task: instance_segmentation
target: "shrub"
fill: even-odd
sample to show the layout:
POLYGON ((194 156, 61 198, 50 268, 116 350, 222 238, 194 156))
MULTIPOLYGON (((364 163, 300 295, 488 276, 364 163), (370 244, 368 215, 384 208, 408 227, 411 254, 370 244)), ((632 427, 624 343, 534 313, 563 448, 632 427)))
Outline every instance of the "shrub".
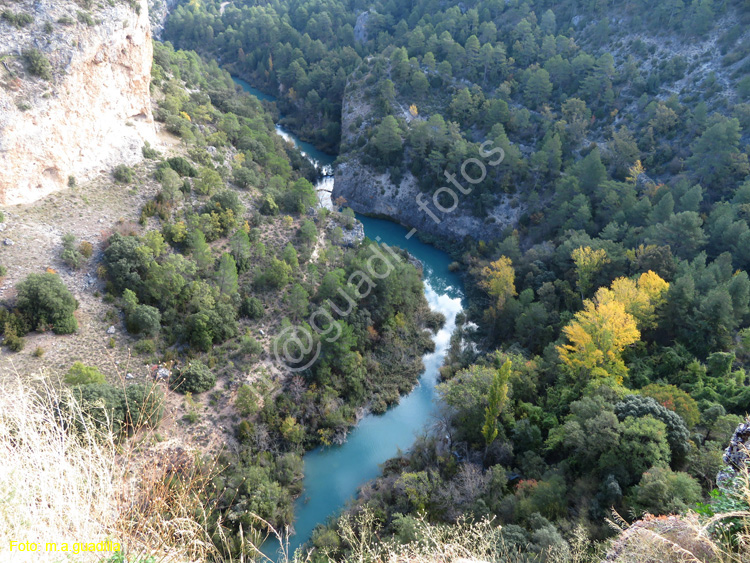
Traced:
POLYGON ((86 241, 82 241, 78 248, 79 253, 86 259, 90 258, 93 254, 94 249, 92 243, 86 241))
POLYGON ((279 214, 279 208, 274 199, 271 195, 266 195, 263 199, 260 208, 260 212, 264 215, 270 216, 274 216, 279 214))
POLYGON ((181 176, 185 176, 194 177, 198 174, 196 169, 191 165, 189 161, 182 157, 173 157, 167 160, 167 164, 176 172, 181 176))
POLYGON ((109 427, 110 423, 115 434, 119 434, 126 430, 136 429, 144 425, 155 426, 159 423, 163 414, 164 396, 160 389, 154 385, 139 384, 130 386, 124 389, 105 383, 92 383, 74 387, 75 398, 81 405, 83 411, 96 426, 105 429, 109 427))
POLYGON ((78 21, 85 24, 89 26, 91 26, 95 25, 95 23, 92 17, 89 13, 80 11, 77 12, 77 17, 78 21))
POLYGON ((23 12, 15 13, 9 10, 4 10, 0 16, 0 18, 6 21, 10 24, 18 28, 24 27, 29 24, 33 22, 33 16, 29 14, 23 12))
POLYGON ((77 331, 77 322, 73 314, 78 307, 78 303, 57 274, 46 273, 42 274, 31 274, 17 286, 18 295, 16 305, 21 314, 28 318, 32 326, 42 328, 51 325, 56 334, 68 334, 77 331))
POLYGON ((246 417, 256 414, 259 411, 258 396, 249 385, 243 384, 238 390, 235 402, 235 406, 239 414, 246 417))
MULTIPOLYGON (((125 418, 125 394, 122 389, 106 383, 92 383, 75 386, 73 400, 79 404, 83 413, 94 425, 102 429, 106 429, 111 425, 113 432, 118 435, 123 429, 125 418)), ((80 431, 83 425, 78 424, 80 431)))
POLYGON ((83 254, 75 247, 75 235, 68 233, 62 237, 63 245, 63 251, 61 257, 64 262, 73 269, 78 269, 83 265, 85 258, 83 254))
POLYGON ((154 427, 156 427, 163 417, 164 395, 160 388, 155 385, 147 384, 135 384, 127 387, 125 391, 125 403, 124 408, 126 415, 126 423, 131 427, 136 429, 144 425, 154 427))
POLYGON ((33 75, 46 80, 50 80, 52 77, 52 71, 50 63, 43 53, 36 49, 30 49, 23 52, 23 57, 29 72, 33 75))
POLYGON ((201 170, 194 186, 197 193, 204 195, 211 195, 224 186, 223 180, 217 171, 210 168, 204 167, 201 170))
POLYGON ((212 389, 216 383, 216 378, 206 365, 199 361, 194 361, 186 367, 179 370, 175 370, 172 380, 172 387, 176 390, 182 393, 200 393, 212 389))
POLYGON ((241 315, 254 320, 261 319, 264 315, 264 310, 261 300, 255 297, 245 297, 242 303, 240 311, 241 315))
POLYGON ((18 335, 17 330, 12 324, 6 323, 4 330, 4 344, 11 350, 15 352, 19 352, 24 349, 25 343, 25 339, 18 335))
POLYGON ((155 149, 153 149, 147 140, 142 148, 142 154, 144 158, 152 160, 156 159, 160 157, 160 152, 155 149))
POLYGON ((120 183, 129 184, 133 182, 134 178, 134 172, 132 168, 126 165, 122 164, 115 167, 113 171, 113 176, 116 181, 120 183))
POLYGON ((104 375, 100 372, 98 368, 92 366, 88 366, 77 360, 64 376, 65 383, 72 386, 75 385, 101 384, 105 383, 106 379, 104 375))
POLYGON ((286 286, 289 281, 289 276, 291 272, 291 267, 285 262, 273 257, 264 271, 256 278, 255 283, 261 288, 272 288, 276 289, 286 286))
POLYGON ((134 350, 137 354, 147 356, 154 355, 156 352, 156 342, 152 339, 143 339, 134 344, 134 350))
POLYGON ((126 320, 126 324, 128 331, 134 334, 139 334, 154 335, 158 333, 161 327, 161 316, 159 310, 154 307, 146 305, 136 305, 127 316, 126 320))
POLYGON ((240 353, 244 355, 255 356, 260 355, 263 351, 263 345, 254 338, 250 336, 243 336, 240 342, 240 353))
POLYGON ((648 512, 655 515, 687 511, 689 507, 695 505, 701 498, 701 489, 698 482, 685 472, 673 472, 669 467, 661 466, 655 466, 644 473, 638 485, 634 487, 631 494, 628 498, 628 503, 638 514, 648 512))
POLYGON ((235 184, 241 188, 246 189, 250 188, 253 184, 257 182, 257 175, 252 171, 247 168, 241 167, 239 168, 235 168, 233 172, 233 180, 235 184))

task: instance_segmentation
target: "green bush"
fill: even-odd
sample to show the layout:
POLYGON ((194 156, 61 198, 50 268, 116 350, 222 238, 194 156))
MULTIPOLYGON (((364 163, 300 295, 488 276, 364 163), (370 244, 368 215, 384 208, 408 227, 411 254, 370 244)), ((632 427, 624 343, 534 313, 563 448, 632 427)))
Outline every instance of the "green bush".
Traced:
POLYGON ((252 356, 256 356, 260 355, 263 351, 263 345, 254 338, 250 336, 244 336, 240 341, 240 353, 244 355, 252 356))
POLYGON ((12 324, 6 323, 4 331, 4 344, 11 350, 15 352, 20 352, 25 346, 25 339, 17 334, 17 329, 12 324))
POLYGON ((94 20, 90 14, 86 12, 78 11, 77 13, 77 17, 78 21, 85 24, 89 26, 94 26, 95 24, 94 20))
POLYGON ((224 186, 224 183, 221 177, 217 171, 211 168, 203 167, 200 171, 194 187, 199 194, 206 195, 211 195, 224 186))
POLYGON ((125 403, 126 423, 133 428, 138 428, 145 425, 152 427, 156 427, 163 417, 164 395, 160 388, 155 385, 149 384, 135 384, 127 387, 125 391, 125 403))
POLYGON ((260 212, 264 215, 270 216, 274 216, 279 214, 279 208, 274 199, 271 195, 266 195, 263 199, 260 208, 260 212))
POLYGON ((78 303, 57 274, 45 273, 43 274, 31 274, 17 286, 17 298, 16 307, 30 322, 31 326, 44 330, 47 326, 51 326, 56 334, 69 334, 78 330, 77 322, 73 314, 78 307, 78 303))
POLYGON ((175 370, 172 380, 172 387, 177 391, 184 393, 190 392, 193 393, 200 393, 212 389, 216 383, 216 377, 205 364, 199 361, 193 361, 186 367, 179 370, 175 370))
POLYGON ((235 402, 235 406, 239 414, 245 417, 251 416, 255 414, 259 411, 259 405, 258 396, 249 385, 243 384, 238 390, 235 402))
POLYGON ((23 12, 15 13, 9 10, 4 10, 0 16, 1 19, 6 21, 10 24, 18 28, 24 27, 29 24, 33 22, 33 16, 29 14, 23 12))
POLYGON ((233 182, 238 186, 243 189, 247 189, 257 182, 257 175, 252 171, 244 167, 235 168, 233 172, 233 182))
POLYGON ((82 241, 79 245, 78 250, 81 254, 86 259, 90 258, 93 254, 94 249, 93 244, 87 241, 82 241))
MULTIPOLYGON (((74 387, 73 392, 87 418, 97 426, 106 429, 110 426, 115 434, 119 434, 126 430, 131 431, 145 425, 155 427, 161 420, 163 413, 164 394, 156 385, 140 384, 129 386, 124 389, 105 383, 92 383, 74 387)), ((66 406, 64 401, 62 407, 66 406)), ((79 426, 84 422, 80 421, 79 426)))
POLYGON ((152 339, 143 339, 134 344, 134 350, 137 354, 141 355, 148 356, 152 355, 156 353, 156 342, 152 339))
POLYGON ((62 237, 63 245, 63 251, 61 257, 64 262, 73 269, 79 269, 83 264, 86 257, 76 248, 75 243, 76 240, 74 234, 68 233, 62 237))
MULTIPOLYGON (((99 428, 106 429, 111 425, 112 430, 116 435, 122 431, 126 417, 125 404, 125 394, 122 389, 106 383, 92 383, 75 386, 73 390, 75 400, 79 403, 84 414, 88 420, 79 422, 79 427, 85 422, 91 422, 99 428)), ((64 401, 63 408, 68 405, 64 401)))
POLYGON ((146 305, 136 305, 133 309, 127 316, 126 321, 127 330, 133 334, 145 334, 150 336, 158 333, 161 327, 161 315, 158 309, 154 307, 146 305))
POLYGON ((155 149, 151 147, 149 142, 147 140, 142 148, 142 153, 143 157, 147 159, 152 160, 156 159, 160 157, 160 152, 155 149))
POLYGON ((100 372, 98 368, 92 366, 88 366, 77 360, 64 376, 65 383, 72 386, 77 385, 100 384, 105 383, 106 379, 104 375, 100 372))
POLYGON ((182 157, 173 157, 167 160, 167 164, 176 172, 182 176, 196 177, 198 173, 197 170, 191 165, 189 161, 182 157))
POLYGON ((122 164, 115 167, 113 171, 113 176, 116 181, 120 183, 129 184, 133 182, 134 178, 134 172, 132 168, 126 165, 122 164))
POLYGON ((264 315, 264 308, 259 298, 247 296, 243 300, 240 311, 241 315, 253 320, 261 319, 264 315))
POLYGON ((33 75, 41 78, 45 80, 50 80, 52 77, 52 70, 49 62, 45 55, 36 49, 30 49, 23 52, 23 57, 29 72, 33 75))

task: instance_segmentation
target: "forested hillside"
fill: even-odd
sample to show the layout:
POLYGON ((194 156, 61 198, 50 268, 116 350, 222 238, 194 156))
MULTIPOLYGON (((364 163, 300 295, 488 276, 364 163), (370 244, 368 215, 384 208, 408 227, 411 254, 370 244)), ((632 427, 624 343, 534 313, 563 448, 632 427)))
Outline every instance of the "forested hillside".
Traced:
MULTIPOLYGON (((169 39, 220 58, 227 68, 277 96, 286 124, 324 148, 341 151, 340 161, 389 174, 395 187, 411 175, 428 198, 488 142, 503 149, 505 158, 459 203, 490 224, 502 196, 521 209, 518 222, 499 225, 502 236, 488 238, 489 229, 443 245, 455 254, 455 268, 464 272, 471 305, 458 331, 440 390, 446 405, 442 431, 426 436, 411 453, 387 465, 383 477, 364 491, 356 508, 373 509, 385 531, 404 543, 413 537, 417 513, 436 523, 493 516, 503 523, 506 541, 538 553, 551 546, 565 546, 577 524, 597 539, 610 535, 605 521, 612 508, 624 514, 665 514, 699 507, 715 486, 725 442, 750 408, 750 387, 745 369, 749 354, 750 253, 748 133, 750 129, 750 5, 746 2, 607 3, 482 0, 456 4, 434 0, 411 2, 234 2, 219 10, 219 2, 181 4, 166 25, 169 39), (340 113, 364 108, 342 131, 340 113)), ((316 547, 344 554, 349 547, 323 528, 312 541, 316 547)), ((724 488, 712 505, 747 507, 724 488)))
MULTIPOLYGON (((608 3, 597 0, 374 0, 191 0, 178 3, 165 25, 166 43, 155 43, 151 91, 162 144, 142 146, 143 164, 117 166, 106 174, 106 191, 128 194, 133 220, 98 218, 97 245, 72 232, 62 235, 51 268, 3 243, 15 269, 0 314, 4 353, 25 367, 42 365, 45 348, 26 344, 54 332, 47 356, 67 363, 59 382, 40 391, 20 377, 0 410, 1 454, 28 483, 6 478, 14 508, 1 512, 0 536, 29 532, 15 515, 42 506, 40 533, 76 524, 54 494, 28 484, 51 481, 44 444, 71 444, 61 455, 82 476, 95 443, 108 497, 88 491, 78 515, 99 504, 96 534, 127 537, 143 550, 174 550, 192 559, 226 561, 260 557, 254 548, 272 528, 282 531, 294 523, 294 500, 302 495, 303 455, 315 447, 341 443, 365 412, 383 413, 417 383, 433 333, 445 320, 428 308, 420 272, 408 254, 356 235, 354 209, 394 198, 394 217, 451 255, 450 271, 462 274, 466 299, 439 382, 440 415, 408 451, 389 461, 343 513, 318 526, 299 561, 453 561, 457 556, 502 562, 655 562, 748 563, 750 489, 737 435, 727 458, 722 453, 750 409, 750 1, 710 0, 608 3), (317 207, 318 170, 275 131, 276 120, 337 158, 349 177, 334 211, 317 207), (90 311, 97 311, 111 327, 96 345, 151 367, 140 372, 109 373, 91 350, 72 361, 68 344, 93 324, 90 311), (370 261, 378 252, 391 258, 389 273, 363 292, 370 261), (241 91, 233 75, 272 95, 278 102, 265 104, 241 91), (106 459, 122 459, 125 451, 141 464, 118 472, 106 459), (84 268, 91 272, 76 288, 65 284, 84 268), (26 259, 41 271, 16 279, 26 259), (459 189, 456 215, 447 187, 459 189), (293 326, 304 328, 311 342, 300 342, 293 326), (442 224, 440 232, 421 228, 427 220, 442 224), (503 156, 488 164, 489 147, 503 156)), ((5 10, 1 24, 21 29, 28 17, 5 10)), ((70 193, 88 205, 87 188, 69 177, 70 193)))
MULTIPOLYGON (((66 275, 51 268, 16 281, 12 297, 0 306, 0 325, 10 359, 27 373, 11 394, 0 423, 11 431, 1 449, 16 472, 40 471, 31 455, 45 456, 43 425, 60 410, 60 423, 83 440, 96 440, 98 431, 113 449, 116 442, 136 460, 121 460, 130 472, 151 455, 179 464, 179 477, 171 465, 159 463, 153 482, 145 478, 131 493, 140 513, 137 518, 120 507, 111 511, 118 518, 106 532, 127 541, 127 550, 158 549, 126 525, 134 517, 144 536, 154 532, 150 525, 193 526, 180 532, 195 538, 195 544, 166 546, 207 557, 247 557, 260 534, 259 517, 280 529, 293 523, 292 503, 301 492, 302 453, 318 445, 340 443, 365 410, 381 412, 413 388, 422 369, 421 357, 435 346, 429 336, 444 320, 427 306, 420 272, 403 253, 355 236, 353 213, 320 210, 312 183, 319 174, 297 149, 276 133, 271 112, 235 85, 228 73, 192 52, 176 51, 168 44, 155 43, 151 89, 169 153, 144 145, 144 162, 136 166, 118 165, 105 178, 109 190, 126 190, 144 196, 134 222, 122 219, 103 232, 100 246, 71 233, 63 235, 59 256, 50 257, 66 275), (67 346, 27 347, 27 341, 43 334, 70 335, 68 342, 77 343, 80 318, 77 294, 100 309, 108 326, 106 346, 116 358, 124 350, 128 374, 96 346, 82 351, 49 386, 38 399, 28 381, 33 370, 64 359, 67 346), (34 451, 15 455, 13 429, 24 421, 26 407, 36 414, 29 440, 40 440, 34 451), (359 277, 370 271, 376 254, 392 274, 366 289, 359 277), (75 272, 90 268, 100 278, 81 287, 67 287, 62 279, 76 279, 75 272), (155 502, 161 480, 181 490, 163 504, 155 502), (285 353, 297 363, 318 360, 304 375, 296 374, 285 353), (310 345, 288 330, 294 324, 307 328, 310 345), (155 445, 168 439, 168 450, 155 445)), ((4 534, 31 534, 28 528, 3 510, 4 534)), ((9 481, 21 511, 43 493, 28 492, 9 481)), ((79 189, 86 204, 89 185, 78 186, 71 176, 70 188, 79 189)), ((50 499, 44 509, 46 514, 60 508, 50 499)), ((75 514, 53 533, 65 533, 75 514)), ((3 386, 19 376, 3 373, 3 386)), ((98 522, 89 534, 101 534, 103 523, 98 522)), ((49 536, 44 520, 37 528, 49 536)), ((104 467, 104 480, 113 468, 104 467)))

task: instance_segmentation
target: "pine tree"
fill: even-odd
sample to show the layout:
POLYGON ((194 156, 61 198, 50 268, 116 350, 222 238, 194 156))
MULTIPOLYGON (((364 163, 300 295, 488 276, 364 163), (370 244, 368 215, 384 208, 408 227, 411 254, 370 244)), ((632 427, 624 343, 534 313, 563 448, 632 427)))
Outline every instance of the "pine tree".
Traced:
POLYGON ((199 229, 195 229, 191 232, 190 239, 190 245, 192 248, 192 255, 200 271, 208 271, 214 266, 214 258, 212 254, 211 249, 207 243, 204 233, 199 229))
POLYGON ((216 279, 217 285, 221 293, 227 295, 235 295, 238 291, 238 276, 236 263, 233 257, 227 253, 223 253, 221 257, 216 275, 216 279))
POLYGON ((243 229, 240 229, 231 237, 230 242, 231 251, 233 258, 234 258, 239 272, 244 272, 250 267, 252 255, 252 249, 248 235, 243 229))
POLYGON ((389 114, 381 123, 378 127, 373 139, 374 147, 386 162, 393 162, 402 148, 402 143, 401 132, 398 123, 394 117, 389 114))

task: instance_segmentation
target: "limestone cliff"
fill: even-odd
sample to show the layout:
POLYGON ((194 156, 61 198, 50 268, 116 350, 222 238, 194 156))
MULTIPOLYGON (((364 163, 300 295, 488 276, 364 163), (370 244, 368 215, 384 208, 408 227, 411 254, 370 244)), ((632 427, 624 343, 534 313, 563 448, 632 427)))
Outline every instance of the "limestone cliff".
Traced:
MULTIPOLYGON (((361 87, 350 82, 346 88, 342 109, 342 154, 336 166, 334 187, 332 193, 333 200, 343 197, 354 211, 370 215, 385 216, 403 225, 431 235, 452 240, 463 240, 466 236, 479 240, 488 240, 500 237, 506 228, 517 224, 523 209, 509 196, 500 197, 485 219, 473 215, 474 202, 471 195, 465 195, 454 190, 458 198, 456 208, 449 213, 440 213, 433 201, 433 196, 443 186, 437 185, 427 192, 421 192, 416 178, 407 170, 398 183, 394 183, 389 173, 380 173, 362 162, 358 141, 373 124, 373 109, 361 87), (429 210, 420 209, 416 198, 421 194, 422 200, 429 210)), ((406 108, 401 108, 402 117, 408 122, 415 118, 406 108)), ((458 172, 448 169, 449 173, 458 172)))
POLYGON ((0 203, 5 205, 31 202, 68 185, 69 177, 82 180, 122 163, 132 164, 140 159, 144 141, 156 141, 149 89, 153 47, 146 0, 116 1, 94 7, 86 2, 76 3, 65 0, 48 0, 9 2, 0 0, 2 15, 0 24, 0 155, 0 203))

